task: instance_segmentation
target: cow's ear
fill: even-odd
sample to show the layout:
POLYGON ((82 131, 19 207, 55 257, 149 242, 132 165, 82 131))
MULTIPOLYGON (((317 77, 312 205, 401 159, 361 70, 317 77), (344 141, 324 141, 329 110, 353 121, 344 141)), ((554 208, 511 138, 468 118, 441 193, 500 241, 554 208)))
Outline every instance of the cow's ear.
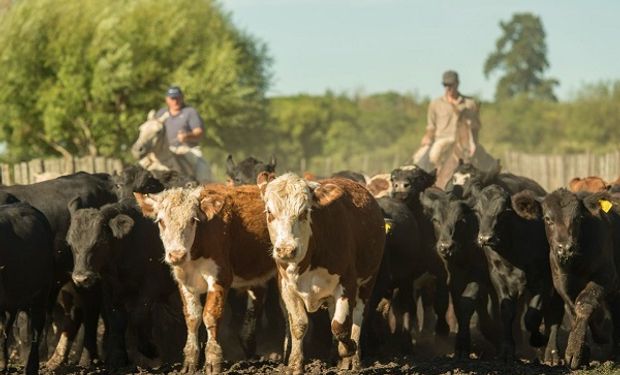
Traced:
POLYGON ((147 194, 134 192, 133 194, 144 216, 154 219, 157 217, 159 201, 159 194, 147 194))
POLYGON ((596 216, 600 215, 601 210, 608 213, 613 206, 613 199, 611 194, 605 191, 600 192, 589 194, 582 199, 583 203, 585 207, 591 214, 596 216))
POLYGON ((156 111, 154 110, 150 110, 148 113, 147 117, 147 121, 150 121, 155 119, 156 111))
POLYGON ((210 220, 222 210, 225 201, 225 197, 221 195, 217 194, 209 194, 205 196, 200 200, 200 209, 205 216, 207 220, 210 220))
POLYGON ((80 197, 79 196, 75 196, 68 204, 67 207, 71 215, 72 215, 78 210, 82 208, 83 208, 83 203, 80 197))
POLYGON ((512 207, 515 212, 521 217, 528 220, 534 220, 542 218, 542 211, 541 198, 536 196, 531 190, 525 190, 515 194, 511 196, 511 201, 512 207))
POLYGON ((314 184, 310 185, 313 196, 313 206, 318 207, 324 207, 329 205, 341 197, 345 192, 338 186, 334 184, 328 183, 326 184, 314 184))
POLYGON ((501 170, 501 164, 499 159, 496 159, 496 161, 492 167, 487 171, 483 172, 482 181, 483 185, 487 185, 491 184, 494 179, 500 174, 501 170))
POLYGON ((270 172, 275 173, 276 165, 277 167, 277 160, 275 155, 272 155, 269 162, 266 167, 267 171, 270 172))
POLYGON ((111 230, 114 237, 120 239, 126 236, 130 232, 134 225, 134 220, 130 217, 124 214, 120 214, 109 220, 108 224, 111 230))
POLYGON ((235 164, 233 158, 233 157, 230 153, 227 157, 226 162, 226 171, 227 175, 232 177, 234 172, 235 164))
POLYGON ((258 174, 257 179, 257 184, 259 187, 261 192, 261 196, 263 196, 267 185, 270 182, 275 179, 275 174, 271 172, 267 172, 263 171, 258 174))
POLYGON ((440 190, 432 188, 429 188, 420 193, 419 199, 424 211, 425 215, 432 216, 436 203, 440 198, 440 190))

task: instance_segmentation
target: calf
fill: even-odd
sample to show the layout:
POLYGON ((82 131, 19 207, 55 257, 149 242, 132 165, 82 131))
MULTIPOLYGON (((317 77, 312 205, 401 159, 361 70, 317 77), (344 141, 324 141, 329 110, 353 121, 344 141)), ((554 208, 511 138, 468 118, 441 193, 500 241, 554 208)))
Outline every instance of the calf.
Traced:
POLYGON ((617 350, 620 342, 620 282, 618 276, 620 265, 620 243, 614 243, 614 233, 620 232, 617 213, 602 206, 600 201, 608 199, 606 193, 602 193, 579 196, 565 189, 558 189, 542 199, 534 197, 531 192, 523 192, 519 194, 521 202, 516 213, 527 219, 544 219, 546 234, 550 247, 549 254, 553 285, 562 298, 572 319, 572 326, 564 356, 567 364, 574 369, 583 364, 588 363, 589 348, 586 342, 586 332, 589 324, 594 341, 603 342, 607 339, 600 325, 606 308, 610 309, 614 327, 613 332, 614 349, 617 350))
POLYGON ((176 171, 150 171, 138 165, 133 165, 125 168, 120 175, 113 176, 113 180, 115 185, 115 189, 119 200, 131 198, 134 199, 133 192, 153 194, 173 187, 197 187, 197 181, 190 177, 182 174, 176 171))
POLYGON ((563 314, 563 302, 553 290, 549 265, 549 247, 544 230, 543 220, 526 220, 514 213, 513 206, 521 204, 518 198, 513 204, 510 194, 504 189, 496 185, 491 185, 484 188, 480 193, 475 195, 475 211, 479 221, 478 244, 484 251, 488 263, 490 277, 499 299, 501 320, 503 325, 500 355, 505 362, 515 360, 515 343, 513 335, 513 323, 517 313, 517 305, 528 297, 529 304, 525 317, 525 325, 530 334, 530 344, 535 347, 544 346, 546 338, 539 333, 539 328, 544 312, 546 326, 550 332, 550 336, 545 354, 545 361, 558 365, 557 333, 563 314))
MULTIPOLYGON (((164 255, 164 249, 158 234, 157 226, 153 222, 142 215, 134 200, 127 200, 97 208, 81 208, 82 203, 79 197, 69 203, 72 221, 67 234, 67 241, 72 249, 75 263, 72 275, 74 282, 80 287, 87 288, 95 284, 96 280, 101 279, 106 321, 106 361, 109 368, 114 369, 128 362, 125 341, 125 332, 128 324, 135 327, 138 335, 138 350, 148 358, 156 358, 161 351, 154 346, 152 334, 152 311, 155 307, 172 313, 172 321, 182 318, 182 311, 174 311, 173 306, 181 306, 178 291, 167 266, 160 261, 164 255)), ((173 343, 175 338, 170 337, 168 342, 173 343)))
POLYGON ((580 192, 587 192, 594 193, 607 190, 610 187, 602 178, 595 176, 591 176, 583 178, 576 177, 571 180, 568 184, 568 188, 571 192, 575 193, 580 192))
POLYGON ((307 181, 291 173, 279 177, 269 182, 266 174, 259 175, 258 181, 264 201, 268 228, 278 272, 281 294, 287 309, 292 343, 289 367, 295 375, 303 373, 303 341, 308 322, 307 313, 316 311, 326 301, 330 311, 332 333, 338 341, 338 352, 341 359, 340 368, 360 369, 359 342, 365 307, 369 300, 382 257, 385 238, 384 221, 379 207, 374 199, 363 186, 347 179, 334 179, 324 180, 319 183, 307 181))
POLYGON ((52 234, 48 222, 43 214, 26 203, 15 203, 0 206, 0 370, 7 371, 9 359, 8 354, 8 339, 18 311, 24 311, 29 315, 31 326, 29 333, 30 349, 25 370, 26 374, 37 374, 39 369, 39 345, 45 322, 45 313, 53 280, 53 263, 52 234))
POLYGON ((209 185, 195 189, 178 188, 165 191, 157 195, 139 196, 138 201, 144 214, 156 219, 165 251, 164 261, 171 266, 173 275, 181 292, 187 329, 187 340, 184 350, 185 357, 183 371, 193 373, 197 370, 199 345, 197 337, 201 316, 207 329, 208 337, 205 352, 206 360, 205 369, 208 374, 221 372, 222 353, 218 340, 218 325, 222 316, 227 292, 231 288, 248 290, 251 297, 243 329, 241 333, 243 346, 246 353, 253 353, 255 348, 254 330, 257 316, 261 313, 266 284, 275 274, 274 262, 269 256, 270 243, 264 213, 264 207, 257 186, 226 187, 219 185, 209 185), (207 294, 204 310, 200 297, 207 294))
POLYGON ((232 186, 241 185, 254 185, 257 177, 260 172, 275 173, 275 169, 277 165, 277 161, 274 155, 267 164, 251 156, 243 160, 236 165, 231 154, 229 154, 226 160, 226 173, 228 177, 228 185, 232 186))
MULTIPOLYGON (((67 207, 68 203, 76 196, 80 197, 84 206, 93 207, 99 207, 107 203, 117 202, 117 197, 111 176, 104 174, 90 174, 82 172, 60 177, 56 179, 28 185, 0 186, 0 203, 9 194, 24 202, 28 203, 43 213, 50 226, 53 238, 55 273, 54 277, 55 281, 51 294, 50 308, 61 288, 67 283, 71 281, 70 276, 73 266, 73 261, 71 251, 66 241, 66 235, 70 222, 70 214, 67 207)), ((84 343, 86 363, 97 358, 97 349, 96 334, 100 305, 100 296, 96 287, 91 290, 77 289, 68 286, 61 295, 60 304, 64 316, 59 328, 60 338, 54 354, 47 362, 47 367, 53 370, 66 360, 73 340, 83 320, 85 333, 84 343), (68 291, 71 295, 65 296, 68 291)))
POLYGON ((437 317, 435 333, 441 339, 446 339, 449 333, 449 327, 445 317, 449 304, 449 291, 447 285, 448 274, 440 257, 436 250, 436 239, 433 225, 429 217, 425 214, 424 209, 420 201, 420 194, 428 188, 434 185, 436 180, 436 171, 428 172, 419 167, 405 166, 393 170, 390 175, 390 181, 392 186, 391 197, 404 202, 414 215, 419 229, 417 241, 420 247, 420 252, 425 255, 417 260, 422 261, 418 266, 433 276, 435 280, 434 291, 426 288, 422 291, 422 302, 424 306, 424 318, 423 327, 428 327, 432 320, 431 311, 433 305, 437 317))
POLYGON ((486 258, 476 243, 476 239, 478 231, 478 222, 475 214, 464 201, 453 198, 439 189, 431 188, 422 193, 420 199, 427 215, 432 218, 437 241, 436 248, 444 263, 449 275, 448 283, 458 324, 458 329, 455 344, 455 357, 460 358, 468 358, 471 351, 470 321, 474 312, 478 313, 481 332, 490 341, 495 344, 496 340, 494 332, 495 325, 487 309, 487 304, 491 301, 491 312, 495 313, 496 305, 495 297, 492 290, 486 258))

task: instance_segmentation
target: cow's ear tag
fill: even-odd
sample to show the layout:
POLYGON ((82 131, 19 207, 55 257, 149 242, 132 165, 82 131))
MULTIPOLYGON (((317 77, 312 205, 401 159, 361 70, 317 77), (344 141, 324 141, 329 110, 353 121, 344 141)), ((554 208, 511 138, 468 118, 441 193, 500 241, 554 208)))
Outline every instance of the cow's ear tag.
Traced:
POLYGON ((385 233, 388 234, 391 230, 392 224, 388 222, 385 222, 385 233))
POLYGON ((611 209, 613 205, 609 200, 606 200, 602 199, 604 200, 599 200, 599 203, 602 210, 606 213, 608 213, 611 209))

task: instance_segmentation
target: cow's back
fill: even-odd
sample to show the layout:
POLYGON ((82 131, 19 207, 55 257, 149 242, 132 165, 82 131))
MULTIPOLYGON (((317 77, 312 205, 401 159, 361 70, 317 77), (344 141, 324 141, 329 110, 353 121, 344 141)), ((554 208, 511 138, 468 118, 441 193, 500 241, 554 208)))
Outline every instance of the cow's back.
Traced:
POLYGON ((385 227, 381 209, 374 198, 365 187, 353 181, 342 179, 329 179, 320 181, 321 184, 335 184, 345 192, 342 196, 327 206, 313 209, 311 214, 312 222, 312 233, 309 246, 312 253, 312 265, 326 267, 330 273, 344 274, 354 261, 358 278, 365 278, 374 274, 380 265, 385 241, 385 227))

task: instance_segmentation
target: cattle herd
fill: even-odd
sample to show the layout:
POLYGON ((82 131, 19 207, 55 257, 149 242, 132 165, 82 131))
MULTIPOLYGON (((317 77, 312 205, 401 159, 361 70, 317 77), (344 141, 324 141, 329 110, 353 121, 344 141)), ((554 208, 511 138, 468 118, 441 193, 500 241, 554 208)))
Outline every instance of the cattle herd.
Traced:
POLYGON ((502 362, 516 361, 521 334, 545 363, 576 368, 589 363, 592 343, 606 347, 603 356, 618 361, 620 348, 620 180, 610 185, 599 178, 573 179, 568 186, 549 193, 533 180, 494 169, 483 171, 462 162, 445 188, 435 187, 436 173, 409 165, 372 178, 347 170, 324 179, 287 173, 277 177, 275 157, 266 163, 250 157, 237 165, 229 155, 227 162, 228 183, 201 185, 175 172, 151 172, 136 166, 127 167, 120 175, 78 173, 31 185, 0 186, 0 369, 7 371, 10 361, 23 363, 26 374, 38 373, 41 360, 50 372, 67 365, 72 347, 79 346, 80 364, 89 365, 102 360, 108 372, 119 372, 140 358, 153 363, 182 363, 181 372, 222 373, 227 353, 221 349, 223 336, 233 336, 247 358, 255 356, 262 339, 257 326, 266 326, 265 332, 280 332, 281 357, 291 374, 303 374, 309 348, 321 339, 340 369, 358 371, 366 358, 415 353, 418 342, 447 343, 455 358, 469 360, 473 354, 472 331, 479 332, 502 362), (21 336, 26 336, 23 353, 14 355, 21 336), (27 319, 15 325, 19 312, 26 312, 27 319), (567 340, 558 340, 561 330, 569 332, 567 340), (224 325, 224 313, 232 317, 224 325))

